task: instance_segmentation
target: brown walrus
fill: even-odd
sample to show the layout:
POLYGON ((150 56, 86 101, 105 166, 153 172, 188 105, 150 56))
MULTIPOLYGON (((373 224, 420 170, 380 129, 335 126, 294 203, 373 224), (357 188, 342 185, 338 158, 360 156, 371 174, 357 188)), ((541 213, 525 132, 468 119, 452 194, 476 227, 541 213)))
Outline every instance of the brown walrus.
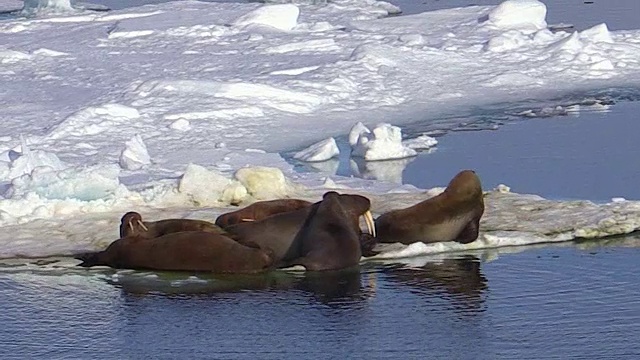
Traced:
POLYGON ((273 263, 273 257, 270 251, 260 249, 257 245, 249 246, 241 244, 223 235, 208 232, 196 231, 186 231, 169 234, 155 238, 146 238, 139 236, 132 236, 119 239, 110 244, 104 251, 81 255, 76 258, 83 261, 79 266, 88 267, 100 265, 123 269, 181 271, 227 273, 255 273, 267 270, 273 263))
POLYGON ((278 199, 276 200, 262 201, 254 203, 242 209, 220 215, 216 220, 215 224, 223 228, 228 226, 247 221, 255 221, 263 219, 272 215, 293 211, 311 206, 312 203, 304 200, 294 199, 278 199))
MULTIPOLYGON (((300 249, 301 249, 300 242, 296 239, 296 235, 302 227, 309 214, 317 208, 321 202, 317 202, 309 206, 297 210, 273 215, 260 220, 249 222, 241 222, 224 228, 234 240, 243 243, 247 242, 254 243, 263 248, 272 250, 275 262, 292 260, 301 256, 300 249)), ((370 213, 365 218, 369 227, 373 229, 373 220, 370 213)))
MULTIPOLYGON (((341 195, 332 191, 324 194, 322 201, 313 206, 294 242, 299 242, 301 249, 301 257, 291 261, 288 265, 302 265, 309 271, 315 271, 338 270, 354 266, 358 264, 362 255, 360 243, 361 233, 359 223, 360 216, 368 216, 371 202, 365 197, 358 195, 341 195)), ((371 232, 375 235, 375 229, 369 228, 371 232)), ((367 221, 368 226, 372 225, 367 221)))
POLYGON ((132 236, 138 236, 146 238, 154 238, 168 234, 185 231, 200 231, 220 234, 224 234, 224 230, 212 223, 203 220, 185 219, 168 219, 151 222, 147 221, 142 221, 141 215, 136 212, 128 212, 121 218, 120 233, 121 238, 132 236))
POLYGON ((462 243, 470 243, 478 238, 479 222, 484 212, 483 194, 480 181, 475 172, 471 170, 465 170, 460 172, 451 180, 443 193, 412 206, 404 209, 395 210, 385 213, 376 219, 375 223, 379 241, 388 243, 395 242, 406 244, 417 242, 430 243, 437 242, 456 241, 462 243))

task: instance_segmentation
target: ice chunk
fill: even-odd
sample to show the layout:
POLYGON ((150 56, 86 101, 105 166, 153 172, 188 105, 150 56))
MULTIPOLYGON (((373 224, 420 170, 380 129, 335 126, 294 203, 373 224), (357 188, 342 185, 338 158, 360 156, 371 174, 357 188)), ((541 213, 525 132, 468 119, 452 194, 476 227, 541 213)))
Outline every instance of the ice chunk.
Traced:
POLYGON ((373 133, 362 133, 358 139, 358 143, 352 148, 352 156, 363 157, 366 161, 401 159, 418 155, 416 151, 402 145, 402 134, 400 128, 386 123, 380 123, 373 131, 373 133))
POLYGON ((541 29, 546 28, 547 24, 545 20, 547 11, 546 5, 538 0, 508 0, 503 2, 493 9, 488 15, 488 21, 493 25, 500 28, 541 29))
POLYGON ((33 14, 44 11, 49 12, 58 12, 73 11, 74 9, 71 3, 71 0, 24 0, 23 8, 22 9, 22 13, 27 14, 33 14))
POLYGON ((64 169, 66 166, 55 154, 39 150, 34 151, 30 150, 24 138, 20 135, 21 143, 21 154, 11 149, 7 153, 7 158, 11 161, 7 178, 10 180, 21 176, 25 174, 30 174, 35 168, 47 168, 45 169, 56 171, 64 169))
POLYGON ((362 134, 369 134, 372 132, 361 122, 357 122, 351 129, 349 135, 349 143, 352 148, 356 145, 357 145, 359 139, 362 134))
POLYGON ((180 131, 187 131, 191 129, 191 126, 188 120, 184 119, 178 119, 168 126, 172 129, 180 131))
POLYGON ((267 26, 286 31, 293 29, 297 24, 298 17, 300 12, 299 8, 293 4, 277 4, 275 5, 266 5, 258 8, 236 19, 232 24, 237 26, 260 25, 267 26))
POLYGON ((428 149, 433 147, 437 145, 438 141, 434 138, 428 135, 424 134, 415 138, 403 141, 403 145, 406 147, 417 150, 428 149))
POLYGON ((70 199, 82 201, 89 201, 108 198, 120 190, 124 190, 120 183, 118 178, 120 170, 116 164, 76 168, 70 168, 60 171, 54 171, 40 167, 35 169, 29 174, 13 179, 11 185, 5 194, 6 198, 23 198, 32 192, 45 199, 70 199))
POLYGON ((593 42, 613 43, 614 42, 609 31, 607 26, 605 23, 601 23, 590 28, 582 31, 579 35, 581 39, 593 42))
POLYGON ((219 204, 220 201, 237 202, 241 201, 246 195, 246 188, 244 191, 239 188, 240 184, 224 175, 213 170, 209 170, 202 166, 190 163, 187 167, 179 183, 178 189, 180 193, 186 194, 192 202, 199 206, 212 205, 219 204))
POLYGON ((126 142, 126 148, 122 152, 120 156, 119 163, 122 168, 128 170, 136 170, 142 168, 143 166, 151 163, 150 157, 147 150, 146 146, 143 141, 140 135, 137 134, 130 140, 126 142))
POLYGON ((323 140, 312 145, 307 148, 296 153, 293 157, 299 160, 309 162, 319 162, 328 160, 338 155, 339 155, 339 150, 335 140, 333 137, 323 140))
POLYGON ((267 200, 287 197, 295 187, 288 181, 281 170, 277 168, 256 166, 257 167, 250 167, 242 168, 236 171, 235 177, 241 184, 245 186, 250 195, 259 200, 267 200))

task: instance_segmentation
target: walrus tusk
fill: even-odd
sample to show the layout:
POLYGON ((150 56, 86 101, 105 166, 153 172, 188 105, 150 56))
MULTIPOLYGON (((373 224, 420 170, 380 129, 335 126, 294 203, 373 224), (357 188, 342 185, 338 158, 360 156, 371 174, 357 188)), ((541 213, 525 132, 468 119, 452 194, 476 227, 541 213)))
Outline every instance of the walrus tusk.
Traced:
POLYGON ((149 231, 147 227, 145 226, 141 220, 137 220, 137 222, 145 231, 149 231))
POLYGON ((244 219, 241 219, 241 221, 246 222, 252 222, 256 220, 254 219, 246 218, 242 218, 244 219))
POLYGON ((131 221, 129 221, 128 224, 133 234, 135 231, 134 227, 131 221))
POLYGON ((368 233, 372 235, 373 237, 377 237, 376 236, 375 224, 372 215, 370 211, 366 211, 363 215, 364 218, 367 226, 368 233))

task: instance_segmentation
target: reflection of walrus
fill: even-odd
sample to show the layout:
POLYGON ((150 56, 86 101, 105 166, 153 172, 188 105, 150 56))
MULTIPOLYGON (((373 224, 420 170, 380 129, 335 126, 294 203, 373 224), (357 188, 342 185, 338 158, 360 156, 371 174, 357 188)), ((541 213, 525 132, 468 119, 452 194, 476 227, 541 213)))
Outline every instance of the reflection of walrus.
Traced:
POLYGON ((289 265, 301 265, 310 271, 337 270, 357 265, 361 257, 359 217, 364 215, 369 229, 375 237, 375 232, 371 226, 370 201, 365 196, 341 194, 332 191, 324 194, 322 201, 314 205, 307 217, 302 227, 295 237, 301 248, 301 257, 291 261, 289 265))
POLYGON ((454 309, 465 311, 481 309, 484 302, 483 294, 488 287, 486 278, 482 273, 479 259, 474 256, 464 256, 460 258, 446 259, 436 262, 427 263, 419 268, 399 268, 386 270, 387 279, 411 287, 414 293, 422 295, 430 300, 436 295, 450 300, 454 309))
MULTIPOLYGON (((308 207, 305 207, 298 210, 273 215, 258 221, 246 222, 242 222, 225 228, 232 238, 242 243, 247 242, 254 243, 263 248, 272 250, 275 262, 292 260, 301 256, 301 244, 299 239, 295 239, 297 234, 303 226, 309 214, 317 208, 321 202, 317 202, 308 207)), ((373 221, 369 219, 369 226, 373 228, 373 221)))
POLYGON ((169 234, 155 238, 146 238, 135 236, 118 239, 108 246, 106 250, 96 253, 80 255, 77 259, 84 260, 79 266, 88 267, 101 265, 116 268, 155 270, 227 273, 254 273, 266 270, 273 264, 273 258, 270 252, 263 250, 256 246, 252 247, 241 244, 229 238, 219 234, 197 231, 188 231, 169 234))
POLYGON ((215 222, 219 227, 225 227, 246 221, 255 221, 263 219, 272 215, 293 211, 311 206, 312 203, 304 200, 294 199, 276 199, 278 200, 262 201, 254 203, 242 209, 220 215, 215 222))
POLYGON ((462 243, 470 243, 478 238, 479 222, 484 210, 483 194, 480 181, 473 170, 465 170, 460 172, 452 179, 443 193, 408 208, 387 212, 376 219, 376 227, 379 242, 397 242, 408 244, 416 242, 431 243, 435 242, 454 241, 462 243))
POLYGON ((138 236, 146 238, 154 238, 172 233, 186 231, 199 231, 224 234, 224 231, 218 226, 206 221, 190 219, 167 219, 153 222, 143 221, 141 215, 136 212, 128 212, 121 218, 120 233, 121 238, 132 236, 138 236))

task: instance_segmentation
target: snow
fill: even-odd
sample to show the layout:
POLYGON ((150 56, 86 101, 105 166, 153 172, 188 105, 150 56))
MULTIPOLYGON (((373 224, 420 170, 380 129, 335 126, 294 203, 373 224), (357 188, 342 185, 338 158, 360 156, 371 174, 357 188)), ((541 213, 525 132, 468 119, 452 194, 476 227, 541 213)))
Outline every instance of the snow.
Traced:
MULTIPOLYGON (((133 208, 147 218, 188 217, 212 220, 221 213, 256 200, 295 197, 316 201, 328 188, 370 196, 376 215, 392 208, 408 206, 433 193, 402 184, 402 172, 418 150, 431 149, 438 141, 426 135, 402 141, 402 128, 419 121, 440 129, 455 128, 465 117, 448 115, 514 102, 544 100, 595 90, 640 87, 640 30, 609 31, 605 23, 579 32, 550 31, 546 25, 546 5, 536 0, 509 0, 497 6, 476 6, 389 17, 399 10, 389 3, 371 0, 300 1, 294 4, 224 3, 177 1, 107 12, 73 9, 68 1, 26 2, 29 17, 0 19, 0 174, 0 257, 64 255, 102 248, 116 238, 120 216, 133 208), (339 177, 335 137, 347 135, 353 153, 348 165, 363 178, 339 177), (296 157, 327 173, 299 173, 280 155, 303 149, 296 157)), ((389 249, 382 257, 401 256, 574 239, 579 236, 596 237, 627 233, 640 227, 640 202, 633 200, 596 204, 585 201, 551 201, 530 195, 511 194, 506 187, 489 193, 480 240, 469 245, 450 244, 422 245, 389 249)), ((530 111, 530 116, 576 111, 583 105, 530 111)))

